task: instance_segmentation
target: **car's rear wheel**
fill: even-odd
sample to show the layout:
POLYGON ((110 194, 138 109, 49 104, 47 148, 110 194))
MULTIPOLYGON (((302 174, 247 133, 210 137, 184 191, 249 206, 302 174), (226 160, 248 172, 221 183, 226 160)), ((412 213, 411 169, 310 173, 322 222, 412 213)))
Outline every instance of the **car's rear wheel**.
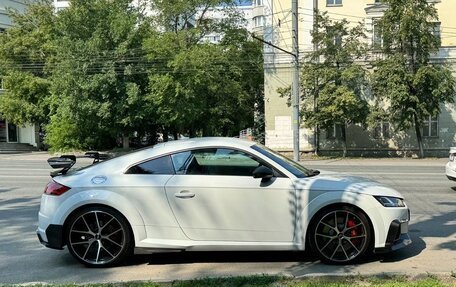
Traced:
POLYGON ((349 206, 338 206, 338 207, 326 209, 318 213, 315 217, 311 226, 310 240, 312 249, 316 252, 322 261, 333 264, 345 264, 352 263, 360 259, 366 252, 369 248, 372 237, 371 227, 369 221, 364 213, 356 209, 349 206))
POLYGON ((102 267, 116 265, 130 253, 131 247, 131 233, 129 225, 127 221, 120 213, 113 209, 100 206, 92 206, 80 210, 70 217, 67 224, 67 245, 70 252, 75 258, 85 265, 93 267, 102 267))

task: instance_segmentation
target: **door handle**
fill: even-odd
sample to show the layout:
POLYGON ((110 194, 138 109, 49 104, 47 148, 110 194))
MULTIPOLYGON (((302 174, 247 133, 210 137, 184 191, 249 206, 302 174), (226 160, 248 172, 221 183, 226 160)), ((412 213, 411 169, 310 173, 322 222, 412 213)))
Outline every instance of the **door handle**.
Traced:
POLYGON ((182 191, 178 193, 175 193, 175 197, 184 199, 188 198, 191 198, 195 197, 195 194, 190 192, 191 191, 185 190, 182 191))

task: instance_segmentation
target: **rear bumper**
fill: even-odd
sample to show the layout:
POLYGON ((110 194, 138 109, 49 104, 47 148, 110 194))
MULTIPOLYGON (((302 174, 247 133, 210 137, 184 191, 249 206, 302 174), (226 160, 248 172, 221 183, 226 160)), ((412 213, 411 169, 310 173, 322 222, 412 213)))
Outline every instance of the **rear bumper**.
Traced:
POLYGON ((59 250, 63 249, 64 244, 63 239, 63 226, 61 225, 56 225, 50 224, 52 225, 49 225, 45 231, 44 231, 40 229, 37 230, 37 235, 40 242, 40 243, 49 248, 55 249, 59 249, 59 250))
POLYGON ((394 220, 390 225, 385 246, 386 247, 376 248, 374 253, 385 253, 395 251, 404 247, 411 244, 412 241, 408 233, 408 221, 401 222, 398 220, 394 220))

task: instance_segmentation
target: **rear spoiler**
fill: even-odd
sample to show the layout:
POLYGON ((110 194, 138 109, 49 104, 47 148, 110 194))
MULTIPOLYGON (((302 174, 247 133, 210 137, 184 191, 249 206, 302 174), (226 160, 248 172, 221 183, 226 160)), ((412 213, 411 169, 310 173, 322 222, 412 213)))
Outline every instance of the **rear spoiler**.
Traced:
POLYGON ((50 166, 55 169, 59 169, 61 170, 51 172, 49 176, 53 177, 66 174, 76 162, 76 158, 92 158, 94 159, 92 164, 95 164, 99 162, 110 158, 109 154, 104 154, 97 152, 92 151, 86 152, 83 156, 67 155, 63 155, 59 157, 53 157, 48 159, 47 161, 50 166))

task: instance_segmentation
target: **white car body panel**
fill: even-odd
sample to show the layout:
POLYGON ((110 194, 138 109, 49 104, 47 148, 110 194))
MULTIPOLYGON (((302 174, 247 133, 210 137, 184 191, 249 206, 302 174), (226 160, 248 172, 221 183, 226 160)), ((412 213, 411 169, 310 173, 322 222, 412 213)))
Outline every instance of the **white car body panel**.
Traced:
POLYGON ((349 204, 357 207, 365 212, 372 224, 376 248, 384 247, 389 227, 393 220, 409 222, 408 207, 388 208, 384 207, 372 196, 377 195, 403 198, 399 192, 368 179, 323 171, 320 175, 304 178, 297 178, 286 169, 266 156, 251 148, 254 143, 236 139, 218 138, 184 140, 161 144, 154 147, 116 158, 67 175, 54 177, 55 181, 72 189, 60 196, 43 195, 40 208, 38 233, 44 241, 48 241, 45 230, 49 224, 63 225, 68 216, 76 209, 87 204, 100 204, 112 207, 125 216, 132 227, 136 248, 192 250, 304 250, 307 228, 313 216, 321 209, 332 204, 349 204), (225 147, 237 149, 251 154, 266 162, 286 176, 274 178, 271 182, 262 184, 260 179, 244 176, 170 175, 158 175, 124 174, 129 167, 140 162, 170 153, 202 147, 225 147), (196 195, 192 198, 178 198, 174 195, 186 190, 196 195))
POLYGON ((446 166, 445 165, 446 174, 448 178, 456 181, 456 147, 452 147, 450 150, 450 155, 453 155, 453 160, 450 159, 446 166))
POLYGON ((179 224, 188 238, 192 240, 227 241, 258 241, 293 242, 293 229, 296 210, 294 204, 290 204, 290 199, 295 191, 290 178, 276 178, 267 184, 262 184, 261 180, 248 177, 218 176, 190 175, 174 175, 166 185, 166 192, 170 205, 179 224), (178 198, 182 191, 190 191, 195 194, 195 198, 178 198))

